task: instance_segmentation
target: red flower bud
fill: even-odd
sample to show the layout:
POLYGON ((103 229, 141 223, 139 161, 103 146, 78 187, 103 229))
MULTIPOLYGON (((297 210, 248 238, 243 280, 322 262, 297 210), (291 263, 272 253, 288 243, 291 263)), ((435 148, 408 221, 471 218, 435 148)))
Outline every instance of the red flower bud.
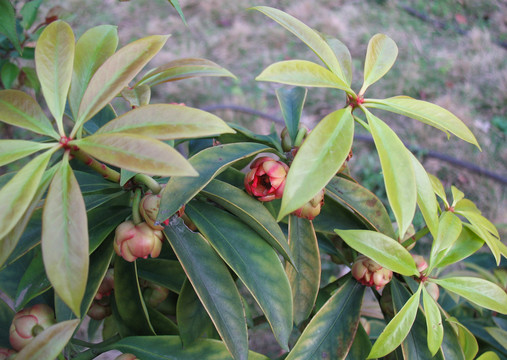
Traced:
POLYGON ((9 332, 10 334, 9 339, 12 346, 16 351, 19 351, 31 342, 33 338, 45 329, 56 323, 53 309, 44 304, 38 304, 28 308, 26 308, 15 314, 9 332))
POLYGON ((286 177, 289 170, 289 167, 281 161, 277 161, 269 157, 259 157, 250 165, 251 171, 247 173, 244 180, 245 188, 248 193, 256 197, 261 201, 271 201, 282 197, 285 184, 286 177))
POLYGON ((152 229, 147 223, 141 223, 136 225, 131 221, 127 221, 117 226, 114 241, 114 248, 117 254, 122 257, 127 261, 132 262, 139 258, 147 258, 150 254, 153 259, 154 258, 158 257, 162 247, 163 235, 161 231, 152 229))
POLYGON ((353 276, 357 281, 366 286, 374 286, 378 290, 390 282, 393 274, 391 270, 384 268, 375 262, 364 255, 361 255, 356 258, 351 271, 353 276))
POLYGON ((0 348, 0 360, 4 360, 8 359, 11 355, 13 355, 17 353, 15 350, 6 348, 0 348))
POLYGON ((325 191, 323 189, 308 202, 300 208, 294 211, 293 214, 298 217, 307 219, 312 220, 319 214, 322 207, 324 203, 324 195, 325 191))
POLYGON ((425 257, 423 257, 419 255, 415 255, 411 254, 414 259, 417 269, 420 273, 427 269, 428 265, 424 258, 425 257))

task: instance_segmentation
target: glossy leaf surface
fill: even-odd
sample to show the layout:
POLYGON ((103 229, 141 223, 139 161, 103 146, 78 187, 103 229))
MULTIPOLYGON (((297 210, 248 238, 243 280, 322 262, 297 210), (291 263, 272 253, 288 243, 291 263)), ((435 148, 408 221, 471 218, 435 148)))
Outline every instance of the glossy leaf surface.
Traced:
POLYGON ((369 41, 365 60, 364 71, 364 82, 362 88, 362 93, 371 85, 380 79, 387 73, 394 63, 398 54, 398 49, 395 42, 385 34, 376 34, 369 41))
POLYGON ((23 140, 0 140, 0 167, 9 163, 25 157, 43 149, 47 149, 54 146, 56 144, 46 143, 40 143, 31 141, 23 140))
POLYGON ((430 260, 430 267, 432 267, 435 263, 439 263, 440 261, 445 255, 448 249, 453 245, 460 235, 462 230, 462 223, 460 219, 455 215, 452 212, 446 211, 441 215, 440 219, 437 236, 434 240, 432 246, 430 260))
POLYGON ((59 140, 61 138, 55 130, 39 105, 30 95, 18 90, 2 90, 0 93, 0 120, 8 124, 21 127, 39 134, 47 135, 59 140))
POLYGON ((262 203, 252 197, 245 192, 232 185, 219 180, 212 180, 200 193, 204 195, 240 218, 260 235, 272 246, 283 255, 286 260, 293 262, 290 248, 284 234, 275 219, 262 203))
POLYGON ((465 225, 462 230, 458 238, 451 247, 446 253, 444 257, 439 261, 435 263, 435 267, 443 267, 457 262, 471 255, 481 248, 484 243, 484 241, 465 225))
POLYGON ((109 25, 100 25, 87 30, 77 41, 75 49, 75 57, 73 67, 72 80, 69 95, 69 105, 74 116, 76 118, 81 100, 90 80, 95 72, 108 58, 114 54, 118 44, 117 27, 109 25))
POLYGON ((303 108, 307 93, 307 89, 299 87, 293 88, 280 88, 276 90, 276 94, 290 138, 293 143, 296 138, 298 131, 303 108))
POLYGON ((234 133, 234 130, 229 127, 225 122, 218 117, 210 113, 197 109, 179 105, 165 104, 155 104, 142 106, 128 112, 109 122, 97 130, 96 134, 119 133, 126 133, 142 135, 162 140, 213 136, 225 133, 234 133))
POLYGON ((264 81, 275 82, 294 86, 313 87, 335 88, 347 91, 351 91, 346 83, 333 73, 322 66, 312 62, 304 60, 286 60, 269 65, 260 75, 256 77, 256 81, 264 81))
POLYGON ((352 60, 350 52, 348 48, 341 41, 337 39, 322 33, 318 33, 326 42, 332 50, 334 54, 340 65, 343 76, 342 80, 350 87, 352 80, 352 60))
POLYGON ((116 133, 109 134, 100 134, 94 135, 78 140, 72 141, 71 144, 77 146, 85 152, 102 161, 138 173, 143 173, 154 174, 162 176, 197 176, 197 173, 183 156, 172 147, 160 141, 143 136, 134 134, 116 133))
POLYGON ((422 293, 424 310, 426 319, 427 329, 427 337, 428 347, 433 357, 440 348, 443 340, 444 331, 442 323, 442 319, 438 305, 428 292, 423 285, 422 293))
POLYGON ((454 327, 457 331, 458 335, 458 339, 462 349, 463 349, 464 355, 466 360, 471 360, 475 359, 475 357, 479 349, 478 343, 473 334, 463 325, 456 319, 452 317, 450 317, 445 320, 455 325, 454 327))
POLYGON ((414 260, 408 251, 399 243, 395 240, 383 234, 374 231, 364 230, 335 230, 336 233, 351 247, 360 253, 370 258, 382 266, 393 271, 403 275, 412 275, 419 276, 414 260))
POLYGON ((217 175, 229 165, 235 162, 258 154, 262 152, 271 151, 270 148, 264 145, 252 143, 234 143, 208 148, 198 153, 189 159, 189 162, 195 170, 199 173, 199 177, 192 178, 188 177, 175 178, 171 178, 162 192, 162 196, 160 204, 160 210, 156 221, 164 221, 176 212, 183 205, 191 199, 202 189, 217 175))
MULTIPOLYGON (((190 231, 179 218, 173 218, 169 226, 165 228, 164 232, 202 303, 212 320, 221 337, 235 360, 247 358, 248 350, 247 331, 244 311, 240 295, 227 267, 202 235, 190 231)), ((178 336, 178 344, 181 350, 181 341, 178 336)))
POLYGON ((383 174, 388 199, 398 224, 399 236, 403 236, 411 223, 415 213, 417 197, 416 182, 411 156, 408 150, 390 127, 381 120, 367 111, 366 114, 370 128, 379 156, 383 174))
POLYGON ((445 288, 446 289, 459 295, 473 303, 483 307, 503 314, 507 314, 507 293, 497 285, 493 283, 483 279, 472 277, 449 277, 442 279, 431 279, 431 281, 445 288))
POLYGON ((350 107, 333 112, 320 121, 304 141, 295 158, 288 173, 278 220, 297 209, 313 198, 333 177, 340 168, 348 155, 353 142, 354 122, 351 113, 350 107))
POLYGON ((342 359, 346 356, 354 340, 359 320, 360 309, 365 288, 353 279, 349 279, 345 284, 341 286, 316 314, 307 326, 286 359, 291 360, 342 359))
POLYGON ((290 285, 278 256, 271 247, 258 235, 250 231, 249 227, 238 219, 215 207, 199 202, 194 202, 187 204, 185 212, 218 253, 237 275, 249 290, 256 300, 267 319, 279 344, 284 348, 288 348, 288 340, 292 327, 292 301, 290 285))
POLYGON ((462 121, 449 111, 437 105, 424 101, 415 99, 405 96, 398 96, 382 100, 372 99, 365 100, 365 106, 377 108, 397 113, 417 120, 437 128, 445 132, 450 132, 462 139, 470 143, 476 145, 480 150, 480 147, 474 135, 462 121))
POLYGON ((50 150, 36 157, 23 167, 0 191, 0 203, 3 205, 0 208, 0 242, 2 242, 5 236, 14 228, 29 206, 36 192, 52 153, 50 150))
POLYGON ((71 80, 74 58, 75 40, 73 32, 70 26, 61 20, 57 20, 48 25, 44 30, 38 40, 35 51, 35 64, 42 91, 48 107, 56 121, 61 135, 63 135, 63 126, 62 121, 71 80))
POLYGON ((209 60, 197 58, 186 58, 182 59, 178 59, 167 63, 148 72, 135 86, 146 85, 152 86, 167 82, 175 81, 190 78, 204 76, 223 76, 236 78, 235 76, 227 70, 213 62, 209 60))
POLYGON ((321 265, 320 256, 316 234, 311 221, 291 215, 289 217, 289 244, 294 260, 294 266, 287 263, 285 269, 292 289, 293 309, 293 313, 294 323, 298 326, 309 317, 314 306, 320 285, 321 269, 321 265))
POLYGON ((88 231, 86 209, 79 185, 68 163, 68 157, 65 156, 50 185, 43 210, 41 243, 44 263, 47 275, 56 292, 65 303, 76 315, 80 318, 80 307, 86 286, 89 262, 88 251, 88 231))
POLYGON ((78 112, 76 126, 73 131, 74 135, 77 131, 78 126, 87 121, 105 106, 125 87, 162 47, 167 40, 168 36, 154 35, 140 39, 129 44, 122 48, 104 62, 97 70, 94 74, 89 83, 82 98, 78 112))

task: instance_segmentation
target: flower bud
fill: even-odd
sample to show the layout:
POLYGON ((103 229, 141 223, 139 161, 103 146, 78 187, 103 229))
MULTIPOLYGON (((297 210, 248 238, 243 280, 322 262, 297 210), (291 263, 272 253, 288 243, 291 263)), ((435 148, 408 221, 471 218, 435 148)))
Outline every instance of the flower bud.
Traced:
POLYGON ((289 167, 281 161, 277 161, 269 157, 259 157, 250 166, 251 170, 246 174, 244 181, 246 191, 251 195, 255 196, 259 201, 271 201, 282 197, 285 184, 286 177, 289 170, 289 167))
POLYGON ((423 256, 417 255, 412 254, 412 258, 413 257, 418 271, 421 273, 426 269, 427 269, 428 265, 423 256))
POLYGON ((284 128, 281 133, 280 138, 281 136, 281 143, 283 151, 287 152, 292 150, 292 141, 289 134, 287 127, 284 127, 284 128))
POLYGON ((152 229, 148 224, 144 222, 136 225, 131 221, 126 221, 118 226, 115 233, 114 246, 116 253, 127 261, 132 262, 139 258, 147 258, 150 254, 152 258, 158 257, 162 249, 163 235, 161 231, 152 229))
POLYGON ((438 300, 439 296, 439 288, 437 284, 429 282, 427 282, 425 283, 426 289, 432 298, 436 301, 438 300))
POLYGON ((30 343, 33 338, 45 329, 56 323, 53 309, 44 304, 38 304, 28 308, 26 308, 15 314, 9 332, 9 339, 12 346, 16 351, 20 351, 24 347, 30 343))
POLYGON ((143 291, 143 297, 146 303, 153 307, 157 307, 161 303, 167 298, 170 290, 166 288, 151 282, 146 281, 146 287, 143 291))
POLYGON ((114 359, 117 360, 138 360, 138 359, 135 355, 127 353, 121 355, 114 359))
POLYGON ((112 314, 112 310, 110 305, 109 298, 108 298, 106 302, 105 299, 97 301, 98 300, 94 300, 91 305, 87 313, 89 317, 95 320, 102 320, 111 315, 112 314))
POLYGON ((12 349, 4 348, 0 347, 0 360, 5 360, 12 356, 13 355, 17 353, 16 351, 12 349))
POLYGON ((307 219, 312 220, 319 214, 322 207, 324 203, 324 195, 325 191, 323 189, 308 202, 300 208, 294 211, 293 214, 298 217, 307 219))
POLYGON ((92 303, 87 313, 91 318, 97 320, 101 320, 112 314, 112 310, 110 304, 110 296, 114 288, 114 269, 109 269, 101 283, 92 303))
POLYGON ((391 270, 384 268, 372 260, 363 255, 361 255, 356 258, 351 271, 353 276, 357 281, 366 286, 374 286, 378 290, 390 282, 393 274, 391 270))
POLYGON ((159 211, 160 205, 161 195, 160 193, 156 195, 152 194, 151 192, 147 192, 145 196, 141 199, 140 206, 139 210, 141 215, 145 221, 152 229, 157 230, 163 230, 164 227, 160 224, 155 225, 156 219, 159 211))
POLYGON ((100 300, 105 297, 110 296, 112 291, 114 288, 114 269, 108 269, 103 280, 102 281, 94 298, 96 300, 100 300))

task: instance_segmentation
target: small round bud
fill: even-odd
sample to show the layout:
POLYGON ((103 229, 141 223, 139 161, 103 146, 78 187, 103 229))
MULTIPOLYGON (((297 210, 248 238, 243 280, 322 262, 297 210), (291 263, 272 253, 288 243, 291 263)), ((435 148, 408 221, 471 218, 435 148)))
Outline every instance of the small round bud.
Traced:
POLYGON ((147 258, 150 254, 152 258, 158 257, 162 248, 163 235, 161 231, 152 229, 148 224, 144 222, 136 225, 131 221, 126 221, 118 226, 115 233, 114 246, 116 253, 127 261, 132 262, 139 258, 147 258))
POLYGON ((324 203, 324 198, 325 190, 323 189, 316 194, 312 199, 300 208, 294 211, 293 214, 298 217, 303 218, 310 220, 313 220, 316 216, 320 214, 321 209, 324 203))
POLYGON ((413 257, 418 271, 421 273, 425 270, 427 269, 428 265, 423 256, 417 255, 412 254, 412 258, 413 257))
POLYGON ((9 339, 12 346, 16 351, 19 351, 31 342, 33 338, 45 329, 56 323, 53 309, 44 304, 39 304, 26 308, 15 314, 9 332, 9 339))
POLYGON ((378 290, 390 282, 393 274, 391 270, 384 268, 375 262, 364 255, 361 255, 356 258, 351 271, 353 276, 357 281, 366 286, 374 286, 378 290))

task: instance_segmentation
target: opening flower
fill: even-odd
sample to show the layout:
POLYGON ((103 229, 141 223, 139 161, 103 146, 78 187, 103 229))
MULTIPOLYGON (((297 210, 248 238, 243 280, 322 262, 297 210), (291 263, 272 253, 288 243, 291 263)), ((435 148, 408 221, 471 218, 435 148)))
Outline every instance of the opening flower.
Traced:
POLYGON ((259 201, 271 201, 282 197, 286 178, 289 168, 286 164, 280 161, 277 161, 269 157, 259 157, 250 166, 251 170, 246 174, 244 181, 246 191, 251 195, 256 197, 259 201))

